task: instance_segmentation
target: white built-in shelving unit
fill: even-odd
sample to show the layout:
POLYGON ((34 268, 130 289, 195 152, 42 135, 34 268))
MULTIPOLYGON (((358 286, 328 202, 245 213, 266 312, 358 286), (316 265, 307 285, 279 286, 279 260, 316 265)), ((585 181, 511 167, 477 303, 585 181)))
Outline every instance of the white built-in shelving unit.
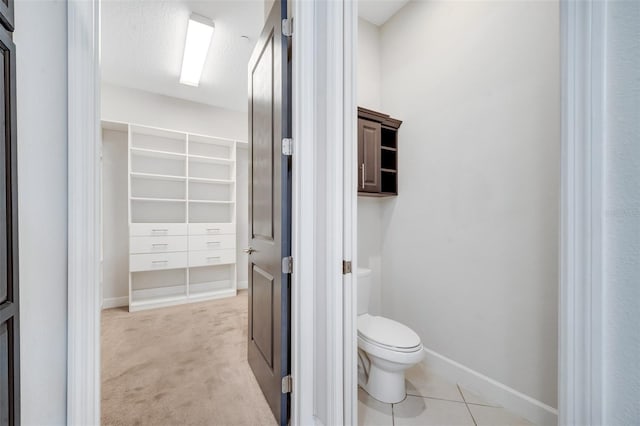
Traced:
POLYGON ((134 311, 236 295, 237 290, 236 247, 236 141, 227 139, 124 123, 128 133, 129 300, 129 310, 134 311))

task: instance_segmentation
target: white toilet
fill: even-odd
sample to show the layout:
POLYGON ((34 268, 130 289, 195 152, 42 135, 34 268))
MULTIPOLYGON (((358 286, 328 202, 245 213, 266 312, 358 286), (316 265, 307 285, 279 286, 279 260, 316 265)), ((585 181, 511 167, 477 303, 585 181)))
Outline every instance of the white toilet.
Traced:
POLYGON ((371 281, 371 270, 358 267, 358 357, 358 381, 360 386, 374 398, 384 403, 396 403, 402 401, 406 397, 405 378, 405 370, 420 362, 424 356, 423 346, 418 335, 408 327, 400 323, 383 317, 369 315, 368 310, 371 281))

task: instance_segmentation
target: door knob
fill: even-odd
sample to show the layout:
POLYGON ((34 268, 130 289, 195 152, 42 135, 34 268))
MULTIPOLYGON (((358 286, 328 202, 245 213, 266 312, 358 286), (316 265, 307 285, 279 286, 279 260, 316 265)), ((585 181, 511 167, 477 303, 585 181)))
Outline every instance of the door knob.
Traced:
POLYGON ((243 251, 248 254, 250 255, 251 254, 256 251, 256 250, 250 247, 243 250, 243 251))

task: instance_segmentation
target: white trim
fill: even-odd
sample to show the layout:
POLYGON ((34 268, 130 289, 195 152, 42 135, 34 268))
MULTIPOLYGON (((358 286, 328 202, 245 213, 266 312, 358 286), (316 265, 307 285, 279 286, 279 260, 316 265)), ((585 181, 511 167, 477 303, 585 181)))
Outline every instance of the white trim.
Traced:
POLYGON ((561 222, 561 266, 559 311, 559 424, 567 425, 603 424, 602 376, 603 372, 602 307, 602 256, 603 207, 604 115, 606 32, 605 24, 606 2, 579 2, 563 0, 561 4, 562 78, 562 171, 561 222))
POLYGON ((557 410, 539 401, 482 374, 433 351, 425 348, 425 358, 423 362, 431 372, 435 373, 481 396, 489 403, 495 403, 509 411, 539 425, 553 425, 558 423, 558 414, 557 410))
POLYGON ((129 300, 128 296, 123 296, 121 297, 117 297, 107 298, 103 299, 102 305, 102 309, 108 309, 128 306, 129 302, 129 300))
POLYGON ((354 1, 344 1, 344 28, 343 32, 344 58, 343 90, 344 94, 343 109, 344 119, 343 140, 344 160, 343 167, 344 181, 343 185, 344 201, 343 217, 344 241, 343 245, 344 259, 352 262, 352 273, 343 276, 343 291, 344 369, 343 373, 344 401, 344 425, 358 425, 357 346, 357 273, 357 252, 358 248, 357 239, 358 218, 357 209, 357 119, 357 54, 358 32, 358 3, 354 1))
POLYGON ((346 121, 344 107, 354 100, 349 96, 345 101, 344 54, 345 5, 351 2, 329 2, 293 0, 294 31, 293 36, 293 138, 295 142, 293 161, 293 218, 292 247, 294 262, 292 290, 292 371, 294 382, 292 398, 292 425, 324 424, 329 425, 345 424, 345 410, 355 411, 355 401, 349 397, 349 407, 345 409, 345 356, 352 358, 345 351, 342 260, 345 249, 344 229, 345 178, 343 168, 334 166, 349 161, 344 142, 346 121))
POLYGON ((98 0, 74 0, 68 2, 68 231, 68 322, 67 405, 67 425, 98 425, 100 421, 100 311, 101 300, 100 287, 100 169, 100 108, 99 103, 100 77, 99 73, 100 29, 100 13, 98 0))
POLYGON ((315 186, 315 109, 311 106, 315 105, 314 38, 315 28, 314 3, 301 0, 292 0, 295 41, 292 45, 292 128, 294 141, 306 141, 296 144, 292 168, 292 255, 293 259, 292 290, 292 365, 293 391, 291 397, 291 424, 296 425, 312 425, 316 423, 314 413, 314 380, 313 371, 315 354, 314 347, 315 331, 311 319, 314 318, 314 298, 315 276, 314 264, 315 250, 315 219, 313 214, 302 215, 302 211, 314 212, 315 206, 314 192, 315 186))

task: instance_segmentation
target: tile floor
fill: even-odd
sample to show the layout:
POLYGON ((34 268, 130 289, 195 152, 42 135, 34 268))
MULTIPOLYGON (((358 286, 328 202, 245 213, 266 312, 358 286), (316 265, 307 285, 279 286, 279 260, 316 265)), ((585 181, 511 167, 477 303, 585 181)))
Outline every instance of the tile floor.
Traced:
POLYGON ((381 403, 370 396, 359 387, 358 420, 359 425, 386 426, 403 426, 407 425, 426 426, 524 426, 533 424, 508 412, 499 406, 484 401, 478 396, 458 385, 449 382, 429 372, 423 364, 418 364, 406 372, 407 387, 407 398, 400 403, 392 404, 381 403))

